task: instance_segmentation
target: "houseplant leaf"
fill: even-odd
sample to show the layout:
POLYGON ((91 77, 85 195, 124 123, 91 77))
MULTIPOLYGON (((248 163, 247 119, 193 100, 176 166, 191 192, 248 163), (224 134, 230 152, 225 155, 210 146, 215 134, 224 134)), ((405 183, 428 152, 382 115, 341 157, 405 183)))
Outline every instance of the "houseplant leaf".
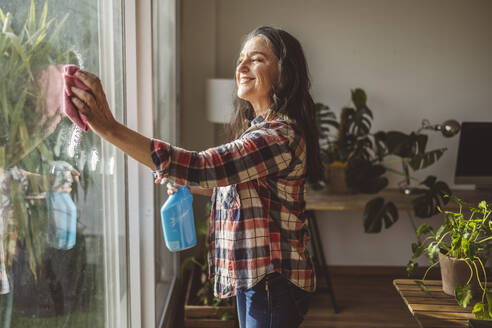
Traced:
POLYGON ((471 286, 470 284, 462 285, 458 284, 455 289, 455 298, 458 303, 461 307, 466 308, 470 303, 472 299, 472 295, 471 286))
POLYGON ((442 208, 443 204, 447 204, 449 202, 449 198, 444 195, 450 195, 451 191, 447 184, 441 181, 435 181, 437 180, 435 176, 429 176, 420 184, 428 187, 428 189, 418 188, 414 188, 413 190, 415 194, 420 195, 414 199, 413 199, 412 203, 414 210, 415 215, 421 218, 425 218, 433 216, 439 213, 438 207, 442 208))
POLYGON ((352 101, 357 109, 362 108, 367 106, 367 96, 364 90, 360 88, 355 88, 357 89, 351 90, 351 97, 352 101))
POLYGON ((423 253, 424 249, 423 245, 420 243, 412 243, 412 246, 411 244, 413 254, 412 256, 412 260, 417 258, 423 253))
POLYGON ((345 114, 345 126, 347 131, 356 136, 364 136, 369 134, 372 124, 373 115, 371 110, 367 106, 367 95, 363 89, 358 88, 351 91, 351 98, 356 110, 350 109, 344 110, 345 114))
POLYGON ((417 238, 421 238, 420 237, 433 231, 433 229, 430 225, 425 223, 426 224, 423 224, 418 227, 416 232, 417 238))
POLYGON ((378 197, 373 199, 366 204, 363 215, 364 221, 364 227, 366 233, 371 233, 381 232, 383 221, 387 229, 394 223, 398 220, 398 212, 394 204, 390 202, 385 203, 384 197, 378 197))
POLYGON ((475 315, 476 319, 483 320, 490 320, 490 318, 491 318, 489 313, 486 309, 485 304, 481 302, 479 302, 474 305, 472 312, 475 315))
POLYGON ((420 153, 413 156, 408 163, 410 166, 414 171, 427 168, 428 167, 436 162, 440 159, 447 149, 448 148, 441 148, 435 150, 423 153, 420 153))
POLYGON ((376 193, 385 188, 388 184, 388 179, 382 176, 387 170, 381 165, 377 164, 373 164, 369 161, 361 158, 354 158, 349 161, 346 170, 346 182, 348 187, 352 190, 372 194, 376 193))
POLYGON ((407 263, 406 269, 408 276, 409 276, 413 275, 418 266, 418 263, 411 260, 407 263))
POLYGON ((338 129, 339 124, 336 120, 336 115, 331 111, 329 107, 321 103, 315 103, 316 119, 316 124, 320 132, 320 138, 327 138, 331 127, 338 129))
POLYGON ((439 247, 437 243, 432 243, 426 248, 426 252, 430 262, 431 263, 433 264, 437 262, 439 254, 439 247))
POLYGON ((351 155, 354 158, 360 158, 365 160, 371 162, 373 155, 372 157, 373 149, 372 151, 373 146, 373 143, 369 137, 364 137, 356 140, 354 144, 354 149, 351 155))
POLYGON ((375 132, 374 137, 375 153, 378 158, 379 161, 382 161, 384 156, 385 156, 388 151, 386 144, 386 133, 382 131, 380 131, 376 133, 375 132))
POLYGON ((404 158, 411 157, 412 155, 413 144, 412 140, 409 135, 402 132, 396 131, 390 131, 386 132, 384 141, 389 154, 399 156, 404 158))
POLYGON ((416 280, 414 281, 417 285, 426 295, 431 296, 431 294, 428 288, 424 283, 422 280, 416 280))

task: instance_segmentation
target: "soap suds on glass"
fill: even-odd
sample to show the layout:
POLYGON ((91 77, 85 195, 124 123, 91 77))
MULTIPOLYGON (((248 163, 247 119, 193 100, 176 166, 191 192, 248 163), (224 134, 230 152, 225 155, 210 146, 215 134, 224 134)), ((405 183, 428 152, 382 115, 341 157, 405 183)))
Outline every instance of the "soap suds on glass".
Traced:
POLYGON ((81 135, 81 129, 74 125, 72 128, 70 139, 68 146, 67 153, 72 159, 75 155, 76 150, 79 146, 81 135))

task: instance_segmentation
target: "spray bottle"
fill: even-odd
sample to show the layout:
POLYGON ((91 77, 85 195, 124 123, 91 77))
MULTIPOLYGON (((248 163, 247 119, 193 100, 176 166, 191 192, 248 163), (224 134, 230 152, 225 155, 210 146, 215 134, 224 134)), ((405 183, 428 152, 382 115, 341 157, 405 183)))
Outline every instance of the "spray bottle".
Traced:
POLYGON ((192 208, 193 197, 188 188, 184 186, 178 186, 178 192, 171 194, 161 208, 161 215, 163 232, 166 245, 169 250, 173 252, 184 250, 192 247, 196 245, 197 241, 194 221, 193 206, 192 208))

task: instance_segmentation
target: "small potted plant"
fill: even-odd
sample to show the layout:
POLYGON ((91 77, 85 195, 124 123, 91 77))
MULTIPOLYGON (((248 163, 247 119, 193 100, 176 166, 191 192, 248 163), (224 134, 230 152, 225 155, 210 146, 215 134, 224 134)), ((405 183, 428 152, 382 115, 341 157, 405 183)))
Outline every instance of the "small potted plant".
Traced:
MULTIPOLYGON (((433 176, 429 176, 422 181, 410 176, 410 172, 427 168, 439 160, 447 148, 427 150, 428 136, 420 131, 428 129, 428 124, 422 127, 416 132, 405 133, 398 131, 385 131, 371 132, 373 114, 367 104, 367 95, 363 89, 358 88, 351 91, 351 101, 354 106, 342 108, 339 122, 335 114, 326 106, 320 103, 316 104, 317 125, 320 132, 320 144, 321 158, 325 166, 325 180, 328 191, 337 193, 344 192, 376 194, 388 186, 388 179, 385 173, 394 173, 406 177, 401 183, 402 191, 410 190, 409 202, 412 202, 415 216, 425 218, 438 214, 436 207, 448 202, 442 195, 452 194, 447 184, 433 176), (401 162, 403 170, 401 172, 387 165, 395 161, 395 156, 397 161, 401 162), (409 188, 412 181, 416 181, 419 185, 409 188), (389 161, 384 161, 388 156, 393 158, 389 161)), ((399 219, 398 211, 394 203, 379 196, 367 202, 363 215, 365 231, 371 233, 380 232, 383 227, 388 228, 399 219)))
POLYGON ((438 210, 444 215, 444 222, 436 231, 428 224, 422 224, 417 230, 417 236, 418 242, 412 244, 413 255, 407 266, 408 274, 412 274, 418 265, 416 259, 425 254, 431 264, 421 280, 415 281, 425 293, 430 293, 424 281, 429 270, 440 263, 443 290, 445 294, 453 295, 460 306, 467 307, 474 297, 479 300, 474 306, 473 311, 478 319, 485 319, 492 320, 492 290, 487 289, 487 276, 485 268, 485 264, 489 250, 492 248, 492 221, 490 216, 492 212, 492 205, 482 200, 476 208, 472 206, 464 212, 464 203, 460 198, 452 197, 460 207, 458 212, 438 210))
POLYGON ((188 257, 184 259, 181 265, 181 275, 183 278, 185 270, 191 263, 190 278, 187 283, 186 289, 184 311, 184 324, 186 328, 203 327, 228 327, 233 328, 237 327, 236 311, 234 298, 222 299, 214 296, 214 279, 208 279, 208 260, 209 245, 208 241, 209 225, 209 219, 211 207, 211 202, 208 202, 205 210, 206 214, 204 219, 195 221, 197 237, 201 246, 198 257, 188 257))

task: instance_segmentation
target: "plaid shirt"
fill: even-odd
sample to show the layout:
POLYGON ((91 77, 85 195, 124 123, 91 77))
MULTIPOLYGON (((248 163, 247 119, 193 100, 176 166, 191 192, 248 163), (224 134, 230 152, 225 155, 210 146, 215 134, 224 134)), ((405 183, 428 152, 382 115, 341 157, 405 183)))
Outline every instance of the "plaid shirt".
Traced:
POLYGON ((160 177, 164 177, 181 185, 198 185, 203 188, 213 188, 210 234, 209 268, 211 277, 215 275, 214 292, 216 296, 224 298, 236 295, 236 291, 242 291, 251 288, 269 272, 279 272, 299 287, 307 291, 314 291, 316 284, 313 265, 307 246, 309 239, 304 200, 306 165, 306 149, 304 139, 295 129, 292 121, 285 117, 280 120, 265 121, 262 116, 258 116, 251 122, 249 127, 240 138, 229 143, 200 152, 188 151, 158 140, 152 140, 151 145, 152 158, 157 168, 156 174, 160 177))

